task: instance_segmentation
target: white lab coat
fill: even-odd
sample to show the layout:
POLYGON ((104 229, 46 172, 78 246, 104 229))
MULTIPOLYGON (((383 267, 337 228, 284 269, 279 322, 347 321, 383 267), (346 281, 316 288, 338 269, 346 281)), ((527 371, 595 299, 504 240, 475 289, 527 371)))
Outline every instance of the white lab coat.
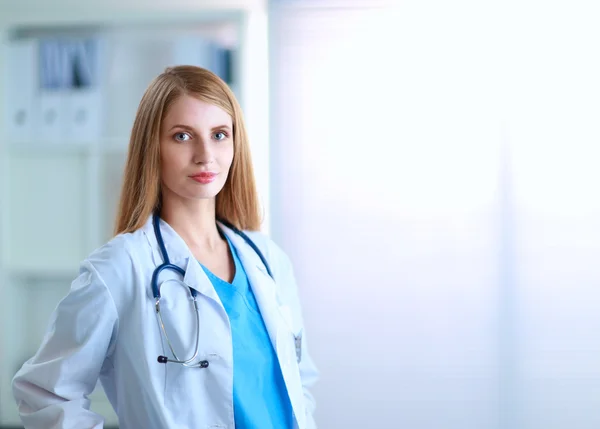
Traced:
MULTIPOLYGON (((183 281, 197 291, 200 320, 199 359, 209 360, 209 368, 187 368, 175 363, 162 364, 157 362, 158 355, 172 356, 157 321, 154 300, 150 285, 153 271, 162 261, 150 217, 144 227, 133 233, 120 235, 94 252, 82 262, 79 275, 72 284, 70 291, 54 311, 50 326, 39 350, 17 373, 13 381, 13 391, 25 429, 72 429, 103 428, 103 418, 89 410, 89 396, 99 379, 118 416, 121 429, 149 429, 234 428, 232 389, 233 385, 232 338, 227 314, 212 284, 179 235, 161 219, 161 231, 171 262, 187 270, 183 281)), ((305 334, 303 335, 301 363, 297 363, 294 336, 303 329, 303 320, 291 263, 282 250, 263 234, 255 232, 247 233, 263 253, 277 282, 271 279, 256 252, 236 233, 222 225, 223 230, 237 249, 279 360, 294 412, 296 429, 314 429, 314 401, 308 389, 318 379, 318 373, 307 351, 305 334)), ((191 358, 195 345, 196 321, 187 289, 173 280, 179 277, 170 270, 161 275, 161 310, 170 340, 179 358, 191 358)))

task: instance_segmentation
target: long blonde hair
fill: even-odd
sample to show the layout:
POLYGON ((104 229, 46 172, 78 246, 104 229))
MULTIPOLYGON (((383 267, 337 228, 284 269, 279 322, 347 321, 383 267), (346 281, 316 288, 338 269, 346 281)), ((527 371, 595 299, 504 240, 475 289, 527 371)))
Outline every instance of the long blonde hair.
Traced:
POLYGON ((260 228, 261 218, 255 181, 248 140, 241 109, 233 93, 222 79, 208 70, 194 66, 178 66, 168 68, 151 82, 142 98, 137 111, 131 134, 118 211, 114 230, 115 234, 132 232, 142 227, 152 213, 160 208, 161 200, 160 155, 160 132, 163 120, 170 107, 179 96, 188 95, 220 107, 232 117, 234 148, 233 160, 226 183, 216 198, 216 218, 224 220, 239 229, 256 230, 260 228))

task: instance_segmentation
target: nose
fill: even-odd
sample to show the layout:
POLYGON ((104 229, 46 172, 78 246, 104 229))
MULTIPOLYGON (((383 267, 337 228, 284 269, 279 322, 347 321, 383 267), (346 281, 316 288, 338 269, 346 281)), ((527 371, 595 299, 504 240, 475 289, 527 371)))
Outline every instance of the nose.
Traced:
POLYGON ((211 149, 210 142, 203 138, 197 138, 195 144, 194 149, 193 162, 196 164, 207 164, 213 161, 213 154, 211 149))

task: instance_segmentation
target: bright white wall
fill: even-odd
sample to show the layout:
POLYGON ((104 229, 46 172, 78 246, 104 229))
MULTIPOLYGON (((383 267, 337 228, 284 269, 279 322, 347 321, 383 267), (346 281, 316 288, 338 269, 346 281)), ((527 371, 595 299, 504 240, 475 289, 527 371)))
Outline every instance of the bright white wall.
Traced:
POLYGON ((458 2, 403 1, 397 8, 370 9, 272 4, 270 19, 271 44, 272 234, 293 259, 304 305, 312 353, 323 374, 317 389, 318 421, 323 428, 499 429, 596 428, 600 423, 600 369, 598 332, 600 327, 600 212, 598 154, 600 94, 598 9, 590 2, 555 2, 552 6, 533 0, 492 4, 462 0, 458 2))

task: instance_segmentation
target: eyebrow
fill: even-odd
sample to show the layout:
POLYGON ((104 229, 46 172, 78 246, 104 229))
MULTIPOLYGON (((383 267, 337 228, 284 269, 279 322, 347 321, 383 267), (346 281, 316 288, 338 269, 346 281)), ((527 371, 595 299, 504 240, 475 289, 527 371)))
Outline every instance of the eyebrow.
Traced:
MULTIPOLYGON (((190 126, 182 124, 177 124, 173 126, 167 131, 171 131, 177 128, 184 129, 190 131, 194 131, 194 128, 190 126)), ((224 124, 222 125, 216 126, 211 128, 211 131, 221 130, 224 129, 229 131, 231 130, 230 126, 224 124)))

